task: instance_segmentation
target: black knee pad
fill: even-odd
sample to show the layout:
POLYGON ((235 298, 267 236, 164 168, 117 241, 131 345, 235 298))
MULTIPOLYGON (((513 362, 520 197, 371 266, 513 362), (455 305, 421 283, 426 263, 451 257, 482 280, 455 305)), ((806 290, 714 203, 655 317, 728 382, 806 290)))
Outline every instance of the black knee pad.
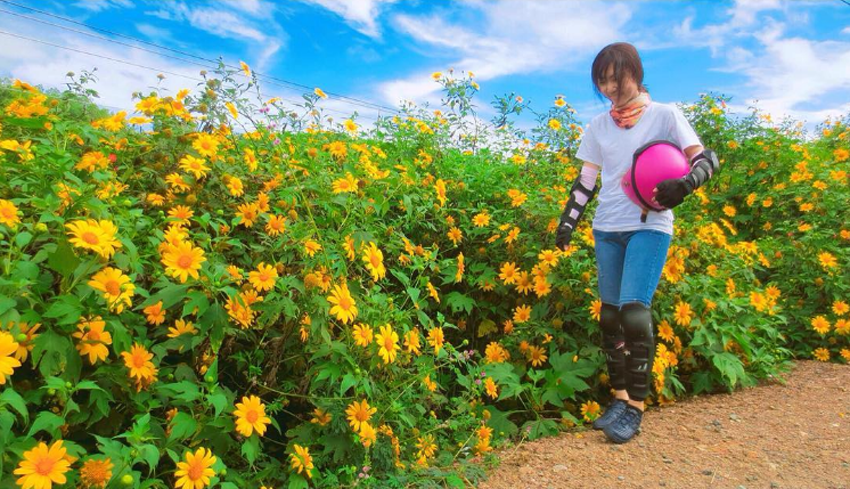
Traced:
POLYGON ((652 364, 654 360, 654 336, 653 332, 651 310, 644 304, 635 302, 623 305, 620 314, 620 319, 623 329, 626 345, 626 356, 627 390, 630 398, 636 400, 644 400, 649 394, 652 364))
POLYGON ((610 385, 617 390, 622 390, 626 389, 626 380, 624 350, 625 344, 625 340, 622 327, 620 323, 619 307, 606 303, 602 303, 600 314, 600 325, 603 335, 603 349, 606 355, 606 360, 610 382, 610 385))

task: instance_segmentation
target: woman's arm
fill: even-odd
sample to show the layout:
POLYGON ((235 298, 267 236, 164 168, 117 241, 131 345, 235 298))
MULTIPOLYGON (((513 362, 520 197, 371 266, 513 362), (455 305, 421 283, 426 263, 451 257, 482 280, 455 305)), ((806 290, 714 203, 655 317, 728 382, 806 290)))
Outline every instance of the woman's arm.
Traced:
POLYGON ((560 218, 560 222, 556 234, 556 247, 565 251, 571 239, 572 234, 588 203, 595 195, 597 191, 595 185, 600 166, 589 162, 584 162, 581 172, 575 180, 570 190, 570 196, 560 218))

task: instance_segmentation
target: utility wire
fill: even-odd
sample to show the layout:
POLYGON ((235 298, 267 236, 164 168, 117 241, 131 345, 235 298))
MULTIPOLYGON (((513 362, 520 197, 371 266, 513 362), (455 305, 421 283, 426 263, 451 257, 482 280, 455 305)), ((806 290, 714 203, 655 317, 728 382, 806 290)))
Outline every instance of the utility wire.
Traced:
MULTIPOLYGON (((140 43, 200 60, 217 65, 218 61, 140 39, 120 33, 94 26, 42 10, 13 2, 9 0, 0 0, 2 3, 54 18, 94 30, 140 43)), ((327 96, 347 101, 355 105, 397 114, 403 114, 398 109, 328 91, 327 96)), ((310 86, 261 73, 255 72, 256 77, 275 81, 290 86, 306 90, 313 90, 310 86)), ((56 24, 49 23, 19 14, 15 15, 76 32, 81 33, 80 31, 56 24)), ((108 38, 101 38, 108 41, 139 49, 141 48, 108 38)), ((224 66, 233 69, 241 69, 240 67, 224 64, 224 66)), ((175 58, 185 62, 186 60, 179 58, 175 58)), ((155 53, 164 56, 162 53, 155 53)))
MULTIPOLYGON (((194 81, 203 83, 205 80, 187 75, 140 64, 125 60, 62 45, 1 30, 0 34, 9 36, 58 48, 123 64, 160 73, 164 73, 194 81)), ((346 116, 350 115, 348 113, 340 110, 329 108, 323 108, 323 110, 340 114, 346 116)), ((296 102, 288 99, 281 98, 281 100, 295 105, 296 102)), ((376 120, 369 117, 363 116, 363 118, 373 122, 376 120)))

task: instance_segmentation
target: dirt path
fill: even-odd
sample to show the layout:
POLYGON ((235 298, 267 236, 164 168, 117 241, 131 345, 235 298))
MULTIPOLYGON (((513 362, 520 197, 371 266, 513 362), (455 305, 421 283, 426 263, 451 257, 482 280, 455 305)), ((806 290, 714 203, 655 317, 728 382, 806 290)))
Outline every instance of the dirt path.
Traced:
POLYGON ((696 397, 662 408, 651 408, 644 417, 641 434, 628 443, 619 446, 607 441, 601 432, 588 430, 530 442, 501 451, 502 465, 491 472, 489 479, 480 485, 480 489, 655 488, 717 488, 850 489, 850 366, 801 360, 787 376, 788 384, 771 383, 733 393, 696 397))

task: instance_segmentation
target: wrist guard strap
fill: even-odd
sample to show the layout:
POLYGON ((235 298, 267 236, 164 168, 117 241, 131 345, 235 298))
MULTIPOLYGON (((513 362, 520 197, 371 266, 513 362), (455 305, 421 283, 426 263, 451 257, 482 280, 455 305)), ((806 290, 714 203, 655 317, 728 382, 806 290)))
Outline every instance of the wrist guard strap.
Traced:
POLYGON ((560 220, 559 227, 567 227, 575 229, 579 220, 583 214, 587 206, 596 194, 599 187, 596 185, 591 189, 586 188, 581 182, 581 174, 575 180, 570 190, 570 197, 563 210, 560 220), (578 203, 576 197, 579 192, 587 198, 584 204, 578 203))
POLYGON ((715 152, 709 149, 706 149, 699 153, 692 158, 692 163, 690 172, 684 177, 686 182, 689 186, 691 191, 695 190, 701 186, 720 170, 720 166, 718 158, 715 152))

